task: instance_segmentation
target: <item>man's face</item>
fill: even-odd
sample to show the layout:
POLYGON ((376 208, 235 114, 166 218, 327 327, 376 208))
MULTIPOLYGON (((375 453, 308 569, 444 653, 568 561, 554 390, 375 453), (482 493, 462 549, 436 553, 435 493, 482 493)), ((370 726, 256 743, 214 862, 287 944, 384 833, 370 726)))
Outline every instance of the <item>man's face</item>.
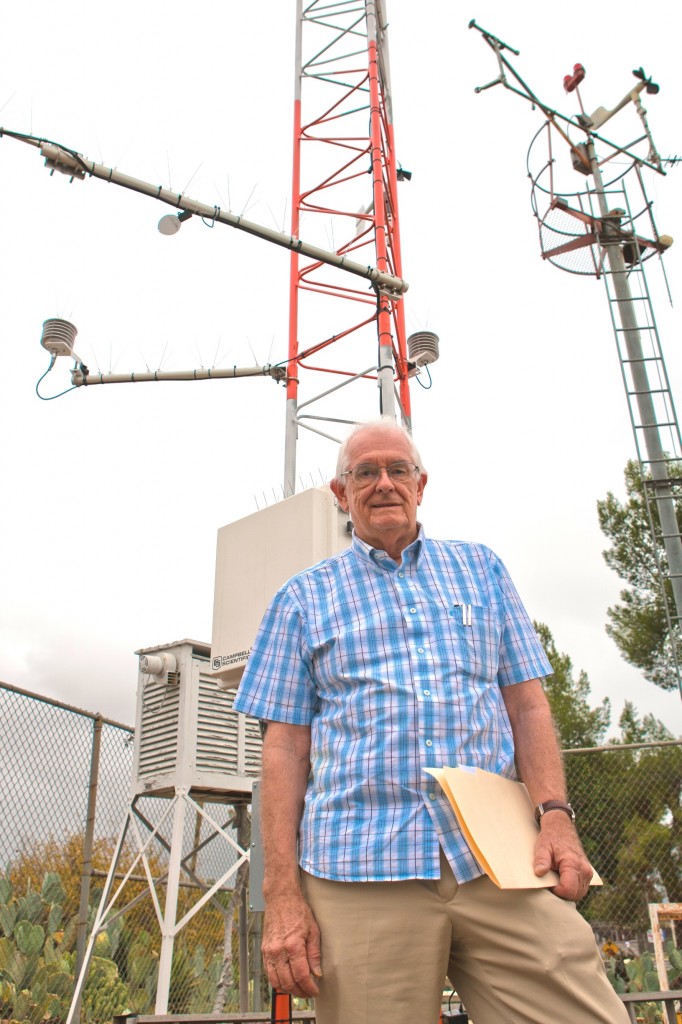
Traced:
MULTIPOLYGON (((417 537, 417 509, 421 501, 427 478, 425 473, 413 473, 405 483, 396 481, 383 471, 377 479, 365 485, 356 483, 350 474, 332 482, 332 488, 342 509, 349 512, 356 532, 361 539, 375 547, 382 549, 394 557, 417 537)), ((387 467, 395 463, 414 463, 409 441, 398 429, 394 432, 371 427, 356 433, 348 445, 346 469, 350 470, 360 465, 387 467)))

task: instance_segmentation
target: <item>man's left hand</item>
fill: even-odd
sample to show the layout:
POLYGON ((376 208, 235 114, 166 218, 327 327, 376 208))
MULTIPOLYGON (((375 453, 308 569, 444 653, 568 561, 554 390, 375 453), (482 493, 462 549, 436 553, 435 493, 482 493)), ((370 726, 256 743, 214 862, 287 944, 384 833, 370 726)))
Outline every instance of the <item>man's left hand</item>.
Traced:
POLYGON ((563 899, 573 901, 580 899, 586 894, 593 874, 593 870, 584 852, 573 823, 562 811, 551 811, 542 816, 541 830, 535 845, 534 870, 536 875, 541 876, 546 874, 548 870, 553 869, 559 873, 560 879, 559 884, 551 888, 553 893, 563 899))

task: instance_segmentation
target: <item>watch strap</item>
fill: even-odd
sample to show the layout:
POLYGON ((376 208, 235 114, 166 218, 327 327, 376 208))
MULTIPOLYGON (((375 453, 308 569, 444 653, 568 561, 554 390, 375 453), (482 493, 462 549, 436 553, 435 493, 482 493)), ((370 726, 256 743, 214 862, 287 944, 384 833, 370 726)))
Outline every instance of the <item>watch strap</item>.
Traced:
POLYGON ((570 804, 564 801, 558 800, 547 800, 537 805, 535 809, 535 817, 537 822, 540 823, 541 819, 546 812, 554 810, 561 810, 569 816, 574 823, 575 821, 575 814, 574 810, 570 804))

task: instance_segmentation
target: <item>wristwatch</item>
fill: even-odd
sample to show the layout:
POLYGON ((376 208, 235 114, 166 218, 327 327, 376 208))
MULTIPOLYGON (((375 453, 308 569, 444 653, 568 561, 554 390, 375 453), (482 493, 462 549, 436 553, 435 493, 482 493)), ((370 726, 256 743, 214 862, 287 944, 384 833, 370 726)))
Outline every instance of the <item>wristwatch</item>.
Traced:
POLYGON ((548 800, 537 805, 535 809, 535 818, 539 825, 544 814, 553 810, 560 810, 566 813, 571 819, 574 824, 577 817, 570 803, 558 800, 548 800))

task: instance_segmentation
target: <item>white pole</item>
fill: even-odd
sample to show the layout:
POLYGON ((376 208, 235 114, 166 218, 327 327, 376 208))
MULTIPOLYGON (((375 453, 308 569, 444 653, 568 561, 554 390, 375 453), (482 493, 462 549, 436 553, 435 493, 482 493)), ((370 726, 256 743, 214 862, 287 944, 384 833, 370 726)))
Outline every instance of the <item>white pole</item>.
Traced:
POLYGON ((177 903, 179 888, 186 806, 186 791, 179 788, 176 792, 176 800, 169 856, 169 863, 164 914, 162 929, 161 947, 155 1009, 155 1015, 167 1014, 177 913, 177 903))

